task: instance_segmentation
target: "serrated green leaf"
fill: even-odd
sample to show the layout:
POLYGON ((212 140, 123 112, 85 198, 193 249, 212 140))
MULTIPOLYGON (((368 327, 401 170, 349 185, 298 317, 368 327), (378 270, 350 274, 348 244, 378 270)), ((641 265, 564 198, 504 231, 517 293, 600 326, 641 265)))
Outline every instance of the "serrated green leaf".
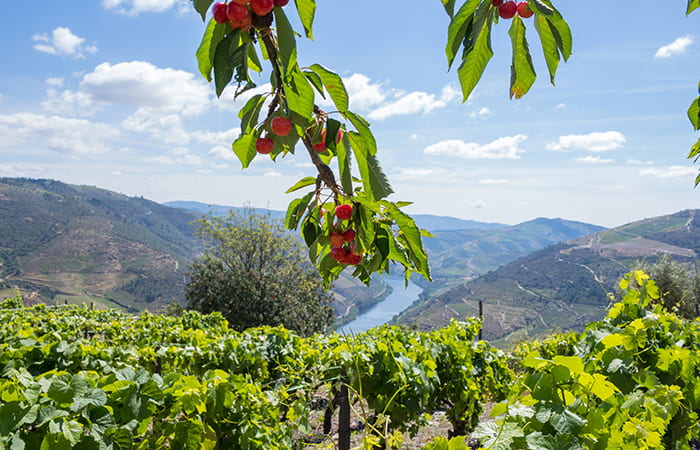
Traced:
MULTIPOLYGON (((469 27, 474 21, 474 13, 481 0, 467 0, 452 19, 448 27, 448 37, 445 51, 448 61, 448 70, 452 65, 453 61, 466 34, 469 27)), ((471 39, 471 36, 467 38, 471 39)))
POLYGON ((292 69, 297 63, 297 59, 296 40, 294 31, 282 7, 275 7, 274 12, 277 31, 277 35, 279 64, 282 71, 282 80, 288 80, 292 69))
POLYGON ((257 153, 255 145, 257 138, 254 134, 242 134, 233 142, 232 147, 233 151, 238 157, 242 164, 242 168, 246 169, 255 157, 257 153))
POLYGON ((541 0, 529 0, 528 5, 531 10, 537 14, 544 15, 550 15, 554 14, 554 10, 549 6, 541 0))
POLYGON ((285 96, 290 114, 290 120, 296 124, 303 126, 308 125, 313 112, 315 98, 313 89, 306 77, 296 66, 292 71, 289 83, 285 88, 285 96))
POLYGON ((312 198, 313 198, 314 192, 313 191, 308 193, 304 196, 300 198, 294 199, 289 205, 285 217, 285 225, 288 229, 292 230, 297 228, 300 220, 302 219, 304 212, 307 208, 312 198))
POLYGON ((322 81, 324 88, 328 92, 336 107, 341 113, 346 112, 348 108, 348 94, 341 77, 335 73, 322 66, 319 64, 314 64, 309 68, 319 75, 322 81))
POLYGON ((225 35, 227 24, 220 24, 211 19, 206 29, 199 47, 196 52, 196 56, 200 73, 208 82, 212 82, 212 69, 214 65, 214 59, 217 47, 224 37, 225 35))
POLYGON ((316 6, 316 0, 295 0, 296 8, 301 22, 304 28, 306 37, 313 40, 312 30, 316 6))
POLYGON ((428 263, 428 258, 423 246, 421 234, 420 230, 415 223, 414 219, 399 209, 396 205, 391 202, 381 200, 380 204, 385 207, 388 215, 398 226, 401 233, 405 238, 405 240, 408 245, 411 257, 416 263, 416 268, 419 273, 424 276, 427 280, 431 280, 430 269, 428 263))
POLYGON ((350 121, 361 136, 370 155, 375 155, 377 151, 377 146, 376 141, 369 127, 369 123, 361 116, 350 111, 346 111, 343 115, 346 119, 350 121))
POLYGON ((264 104, 265 98, 262 94, 257 94, 250 98, 239 112, 238 116, 241 120, 241 133, 246 134, 256 127, 259 117, 260 112, 264 104))
POLYGON ((686 11, 686 15, 688 15, 696 9, 700 7, 700 0, 688 0, 687 10, 686 11))
POLYGON ((695 130, 700 130, 700 97, 697 97, 691 104, 688 110, 688 116, 695 130))
POLYGON ((572 36, 571 31, 567 23, 557 9, 552 4, 550 0, 540 0, 551 8, 553 12, 551 15, 546 16, 549 25, 558 47, 560 53, 565 61, 567 61, 571 54, 572 50, 572 36))
POLYGON ((534 25, 539 37, 548 71, 550 76, 550 81, 553 86, 555 83, 555 76, 560 60, 560 55, 557 43, 546 17, 539 15, 535 15, 534 25))
POLYGON ((351 156, 351 151, 350 153, 351 145, 347 133, 343 133, 341 140, 335 147, 335 153, 338 158, 339 176, 341 186, 344 192, 349 195, 352 191, 351 156))
POLYGON ((447 14, 451 17, 453 17, 455 0, 442 0, 442 3, 445 10, 447 14))
POLYGON ((191 0, 193 3, 194 8, 200 15, 203 21, 205 20, 207 12, 208 12, 210 6, 213 2, 213 0, 191 0))
POLYGON ((250 45, 248 48, 248 67, 258 73, 262 73, 262 65, 257 53, 257 47, 254 45, 250 45))
POLYGON ((688 158, 696 158, 700 157, 700 138, 691 148, 688 158))
POLYGON ((512 24, 509 30, 509 36, 511 37, 512 49, 511 79, 510 86, 510 98, 519 99, 527 93, 536 79, 536 75, 526 38, 526 28, 524 22, 517 14, 512 20, 512 24))
POLYGON ((313 185, 317 182, 315 177, 308 176, 303 178, 296 183, 286 191, 284 192, 286 193, 290 193, 311 185, 313 185))
POLYGON ((488 21, 487 19, 476 22, 472 34, 475 37, 473 46, 464 53, 462 63, 458 69, 458 76, 462 90, 463 96, 463 102, 467 101, 473 90, 483 74, 488 63, 493 56, 491 44, 491 28, 493 23, 488 13, 488 21))
POLYGON ((323 83, 320 76, 316 73, 310 70, 306 71, 302 71, 307 78, 311 84, 321 96, 325 99, 325 92, 323 87, 323 83))
POLYGON ((361 177, 365 192, 371 200, 379 200, 390 195, 393 191, 386 176, 381 168, 375 155, 371 154, 366 141, 357 132, 349 132, 348 135, 361 177))
POLYGON ((237 31, 226 36, 219 44, 216 48, 213 67, 216 93, 219 98, 223 91, 233 77, 235 67, 231 65, 231 60, 238 47, 240 31, 237 31))

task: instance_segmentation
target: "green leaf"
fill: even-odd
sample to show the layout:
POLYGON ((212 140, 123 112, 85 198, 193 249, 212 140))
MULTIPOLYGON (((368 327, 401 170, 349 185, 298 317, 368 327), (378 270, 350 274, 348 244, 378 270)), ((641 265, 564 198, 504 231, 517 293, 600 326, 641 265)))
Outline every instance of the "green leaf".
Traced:
POLYGON ((527 93, 536 79, 534 68, 526 38, 526 28, 524 22, 517 14, 513 19, 508 33, 511 38, 513 54, 512 56, 511 75, 510 98, 519 99, 527 93))
POLYGON ((572 50, 572 36, 571 31, 567 23, 557 9, 552 4, 550 0, 541 0, 552 9, 553 13, 547 17, 547 20, 560 52, 564 60, 567 61, 571 54, 572 50))
POLYGON ((335 151, 338 158, 339 175, 340 183, 345 193, 349 195, 352 191, 351 155, 350 151, 351 147, 350 141, 347 133, 343 133, 342 139, 335 147, 335 151))
POLYGON ((198 67, 201 74, 208 82, 212 82, 212 77, 211 73, 214 65, 214 59, 217 47, 224 37, 228 26, 228 24, 220 24, 211 19, 204 34, 201 42, 196 52, 196 56, 198 63, 198 67))
POLYGON ((490 14, 486 14, 487 17, 475 23, 474 30, 472 34, 476 33, 473 46, 466 48, 462 63, 458 69, 458 76, 462 90, 463 96, 463 102, 467 101, 473 90, 483 74, 488 63, 493 56, 491 44, 491 34, 492 20, 490 20, 490 14))
POLYGON ((381 167, 375 155, 370 152, 366 142, 357 132, 349 132, 348 135, 361 177, 364 188, 366 193, 371 200, 378 200, 386 197, 393 192, 388 180, 381 167))
POLYGON ((304 74, 299 70, 298 66, 292 69, 290 83, 284 87, 285 95, 290 114, 290 120, 296 124, 303 126, 309 125, 308 124, 313 113, 314 103, 314 92, 312 87, 304 74))
POLYGON ((700 138, 691 148, 688 158, 696 158, 700 157, 700 138))
POLYGON ((265 97, 261 94, 257 94, 250 98, 239 112, 238 116, 241 120, 241 133, 246 134, 256 127, 260 112, 264 103, 265 97))
POLYGON ((455 0, 442 0, 442 3, 445 10, 447 14, 451 17, 453 17, 455 0))
POLYGON ((345 118, 351 122, 364 141, 368 151, 370 155, 375 155, 377 151, 377 146, 376 141, 369 127, 369 123, 365 119, 359 115, 350 111, 346 111, 343 115, 345 118))
POLYGON ((554 14, 554 10, 546 4, 541 0, 529 0, 528 3, 529 8, 534 12, 541 15, 550 15, 554 14))
POLYGON ((254 134, 242 134, 233 142, 232 147, 233 151, 238 157, 242 164, 242 168, 246 169, 255 157, 257 153, 255 146, 257 138, 254 134))
MULTIPOLYGON (((461 44, 465 37, 468 27, 473 23, 475 11, 481 0, 467 0, 458 11, 457 15, 453 17, 448 27, 448 37, 445 51, 448 61, 448 68, 452 66, 453 61, 461 44)), ((467 38, 471 39, 471 36, 467 38)))
POLYGON ((214 77, 217 97, 220 97, 223 91, 233 77, 235 67, 230 63, 238 47, 240 33, 239 29, 224 38, 219 44, 216 49, 214 59, 214 77))
POLYGON ((700 7, 700 0, 688 0, 687 10, 686 11, 686 15, 689 15, 691 12, 700 7))
POLYGON ((700 130, 700 97, 697 97, 691 104, 688 110, 688 115, 689 119, 693 125, 695 130, 700 130))
POLYGON ((282 72, 282 79, 286 81, 289 77, 290 71, 297 63, 297 58, 296 41, 294 31, 282 7, 275 7, 274 12, 277 31, 277 35, 279 50, 278 54, 279 62, 282 72))
POLYGON ((205 20, 207 12, 208 12, 210 6, 213 2, 213 0, 191 0, 195 9, 200 15, 203 21, 205 20))
POLYGON ((316 0, 295 0, 295 3, 300 20, 304 28, 306 37, 313 40, 312 29, 314 18, 316 6, 316 0))
POLYGON ((262 73, 262 65, 257 53, 256 46, 251 44, 248 48, 248 65, 250 68, 258 73, 262 73))
POLYGON ((308 176, 303 178, 296 183, 286 191, 284 192, 286 193, 290 193, 311 185, 313 185, 317 182, 315 177, 308 176))
POLYGON ((420 230, 411 217, 402 211, 393 203, 386 201, 381 201, 380 204, 385 207, 390 218, 397 224, 407 243, 413 260, 416 262, 416 268, 427 280, 431 279, 427 255, 423 247, 422 239, 420 230))
POLYGON ((346 112, 348 108, 348 104, 349 100, 347 92, 341 77, 335 73, 322 66, 319 64, 313 64, 310 68, 321 77, 323 85, 333 101, 337 109, 342 113, 346 112))
POLYGON ((548 21, 543 15, 535 15, 534 25, 540 40, 546 64, 549 72, 551 85, 555 85, 555 76, 560 60, 560 55, 556 40, 553 34, 548 21))
POLYGON ((323 98, 325 98, 325 92, 323 87, 323 83, 320 76, 316 72, 310 71, 302 71, 312 85, 323 98))

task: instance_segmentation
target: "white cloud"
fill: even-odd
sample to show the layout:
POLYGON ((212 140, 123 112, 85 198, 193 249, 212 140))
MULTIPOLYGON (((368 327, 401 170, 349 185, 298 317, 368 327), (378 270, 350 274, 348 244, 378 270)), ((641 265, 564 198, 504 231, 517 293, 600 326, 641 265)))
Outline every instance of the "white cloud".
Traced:
POLYGON ((64 79, 62 78, 47 78, 46 81, 47 84, 51 86, 60 87, 63 85, 64 81, 64 79))
POLYGON ((602 158, 599 156, 593 156, 589 155, 587 156, 578 158, 574 158, 575 161, 580 162, 586 164, 600 164, 611 163, 615 161, 614 159, 606 159, 602 158))
POLYGON ((640 173, 641 176, 651 176, 659 178, 682 178, 696 175, 697 168, 693 167, 690 167, 674 165, 661 169, 657 168, 653 168, 643 169, 640 173))
POLYGON ((453 86, 449 85, 443 88, 440 98, 438 98, 433 94, 428 94, 424 92, 416 91, 405 94, 399 93, 396 100, 378 108, 370 112, 368 115, 369 119, 383 120, 389 117, 397 115, 405 115, 419 113, 427 114, 437 109, 443 108, 450 102, 460 97, 459 94, 453 86))
POLYGON ((594 152, 600 152, 612 150, 620 147, 626 142, 626 138, 622 133, 615 131, 609 131, 607 132, 594 132, 587 135, 572 135, 560 136, 557 142, 548 143, 546 148, 550 150, 562 151, 566 151, 574 149, 582 149, 594 152))
POLYGON ((17 164, 0 164, 0 176, 7 177, 37 177, 44 173, 45 169, 43 166, 36 164, 30 164, 21 163, 17 164))
POLYGON ((414 141, 419 139, 419 135, 415 133, 414 133, 409 136, 409 137, 411 140, 415 140, 414 141))
POLYGON ((500 179, 483 179, 478 183, 485 185, 497 185, 509 183, 507 179, 498 178, 500 179))
POLYGON ((232 147, 215 146, 208 152, 208 156, 214 159, 233 160, 238 159, 234 153, 231 148, 232 147))
POLYGON ((120 14, 133 15, 137 15, 143 12, 151 12, 158 13, 167 11, 174 7, 183 8, 189 3, 183 0, 102 0, 103 7, 110 10, 114 10, 120 14))
POLYGON ((469 205, 473 208, 478 209, 482 209, 490 207, 490 204, 482 200, 475 200, 477 201, 470 202, 469 205))
POLYGON ((371 83, 369 77, 362 74, 356 73, 349 77, 343 79, 350 101, 350 109, 357 110, 368 110, 372 107, 381 103, 386 99, 386 95, 380 83, 371 83))
POLYGON ((393 174, 392 172, 391 179, 400 180, 408 180, 427 177, 435 175, 435 171, 431 169, 417 169, 401 168, 397 168, 393 174))
POLYGON ((634 165, 649 165, 654 164, 654 161, 651 160, 643 161, 635 159, 629 159, 628 161, 627 159, 627 164, 634 165))
POLYGON ((191 133, 191 137, 199 142, 213 145, 230 144, 240 135, 240 128, 236 127, 223 131, 196 131, 191 133))
POLYGON ((126 130, 134 132, 143 132, 148 133, 154 138, 167 144, 177 144, 182 145, 186 144, 190 141, 190 137, 185 130, 180 116, 176 114, 160 117, 156 116, 152 116, 140 110, 123 120, 121 126, 126 130))
POLYGON ((267 177, 281 177, 282 175, 282 173, 278 171, 272 170, 267 170, 263 175, 267 177))
POLYGON ((560 103, 555 106, 556 109, 561 109, 566 108, 567 105, 564 103, 560 103))
POLYGON ((94 114, 98 109, 94 104, 91 96, 83 92, 66 90, 59 92, 54 89, 48 89, 47 92, 48 99, 40 104, 43 110, 50 113, 72 116, 88 116, 94 114))
POLYGON ((110 143, 121 135, 118 129, 109 124, 94 122, 84 119, 67 118, 58 116, 48 116, 31 113, 18 113, 10 115, 0 115, 0 134, 3 138, 0 142, 0 147, 12 148, 16 150, 21 146, 33 151, 40 150, 44 148, 57 151, 64 151, 75 154, 88 155, 102 153, 111 149, 110 143))
POLYGON ((490 109, 486 107, 482 107, 479 111, 474 111, 470 114, 470 118, 474 118, 472 119, 478 118, 485 119, 491 116, 492 114, 491 110, 490 109))
POLYGON ((694 36, 690 35, 686 35, 678 38, 671 43, 661 47, 658 49, 653 58, 667 58, 687 52, 688 48, 694 41, 694 36))
POLYGON ((32 40, 40 42, 34 45, 34 49, 48 54, 71 56, 79 59, 85 57, 85 53, 95 53, 98 47, 92 46, 84 46, 85 39, 73 34, 69 28, 65 27, 58 27, 51 32, 51 37, 46 33, 34 35, 32 40))
POLYGON ((515 136, 508 136, 499 138, 492 142, 484 145, 480 145, 476 143, 469 143, 459 140, 445 140, 429 146, 425 148, 424 153, 432 155, 451 155, 469 159, 519 159, 524 150, 519 148, 519 144, 526 140, 527 136, 519 134, 515 136))
POLYGON ((154 157, 149 157, 141 159, 145 162, 160 164, 171 165, 175 164, 175 161, 171 158, 167 156, 158 156, 154 157))

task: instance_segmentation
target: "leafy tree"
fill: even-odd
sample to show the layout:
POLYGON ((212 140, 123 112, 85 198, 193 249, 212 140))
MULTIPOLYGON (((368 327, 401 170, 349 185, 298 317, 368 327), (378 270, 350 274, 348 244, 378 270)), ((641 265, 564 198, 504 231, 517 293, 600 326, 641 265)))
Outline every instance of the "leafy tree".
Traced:
POLYGON ((694 318, 700 316, 700 274, 696 268, 692 268, 674 260, 668 252, 658 256, 654 264, 643 263, 638 265, 641 270, 645 271, 656 284, 659 291, 659 301, 667 311, 673 311, 687 318, 694 318))
POLYGON ((187 308, 206 313, 218 311, 228 320, 232 328, 241 331, 250 327, 267 325, 272 326, 282 325, 303 335, 326 331, 333 321, 330 294, 323 292, 321 279, 303 254, 303 248, 300 242, 286 231, 281 224, 272 220, 269 215, 259 214, 247 207, 241 213, 231 210, 228 216, 205 216, 197 221, 199 235, 207 244, 206 250, 191 266, 185 291, 187 308))

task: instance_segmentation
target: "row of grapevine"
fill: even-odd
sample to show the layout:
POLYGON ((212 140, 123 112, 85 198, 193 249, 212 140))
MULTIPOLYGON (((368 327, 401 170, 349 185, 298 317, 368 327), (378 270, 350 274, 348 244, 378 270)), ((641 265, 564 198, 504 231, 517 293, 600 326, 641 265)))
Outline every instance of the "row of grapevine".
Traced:
POLYGON ((423 333, 396 327, 382 327, 355 336, 328 335, 303 338, 283 328, 257 328, 235 333, 219 315, 186 314, 178 318, 147 314, 133 316, 114 311, 98 311, 87 308, 35 306, 31 308, 0 309, 0 320, 5 325, 0 332, 0 448, 93 448, 97 449, 152 448, 302 448, 311 435, 319 435, 311 405, 322 395, 339 410, 338 395, 343 390, 349 392, 345 407, 368 408, 365 420, 385 423, 385 432, 367 432, 367 442, 400 442, 402 432, 413 431, 426 422, 431 411, 445 410, 456 431, 464 434, 474 428, 487 398, 503 399, 514 377, 506 355, 483 342, 473 342, 480 325, 478 321, 454 322, 444 329, 423 333))

